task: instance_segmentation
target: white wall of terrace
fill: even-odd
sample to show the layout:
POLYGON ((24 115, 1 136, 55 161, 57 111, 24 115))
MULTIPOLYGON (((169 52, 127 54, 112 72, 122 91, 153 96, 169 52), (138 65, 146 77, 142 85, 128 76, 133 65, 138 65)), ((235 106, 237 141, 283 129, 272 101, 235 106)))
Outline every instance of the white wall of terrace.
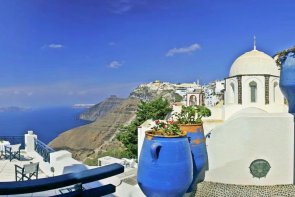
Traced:
MULTIPOLYGON (((11 162, 8 160, 0 160, 0 182, 11 181, 15 181, 15 172, 14 165, 16 164, 20 166, 27 164, 31 162, 39 162, 40 171, 39 174, 39 178, 44 178, 48 177, 57 176, 63 174, 79 172, 89 169, 96 168, 100 166, 89 166, 85 165, 81 162, 74 159, 71 153, 65 150, 61 150, 50 153, 50 162, 44 162, 42 156, 38 154, 35 150, 35 141, 38 137, 33 131, 29 131, 25 136, 25 150, 20 150, 23 157, 29 159, 22 161, 14 160, 11 162), (54 174, 51 170, 52 166, 54 169, 54 174)), ((137 171, 136 168, 136 163, 135 166, 127 168, 124 173, 115 176, 85 184, 82 185, 86 189, 96 188, 103 185, 112 184, 116 187, 116 192, 106 196, 109 197, 143 197, 145 196, 137 185, 131 185, 122 181, 128 178, 133 177, 134 175, 133 171, 137 171)), ((11 196, 21 196, 25 197, 46 196, 53 196, 59 194, 59 189, 44 192, 32 193, 17 195, 8 195, 11 196)))
POLYGON ((294 168, 294 116, 287 113, 269 113, 259 109, 251 109, 249 108, 239 113, 227 120, 222 124, 214 128, 209 139, 207 139, 207 148, 209 160, 209 171, 206 172, 205 181, 230 184, 247 185, 270 185, 293 184, 294 168), (267 161, 271 167, 269 171, 265 177, 258 178, 251 174, 250 167, 251 163, 258 159, 262 159, 267 161))
POLYGON ((154 121, 150 119, 146 121, 143 124, 138 127, 138 162, 139 160, 139 159, 141 151, 145 136, 145 132, 152 129, 155 125, 154 121))
POLYGON ((34 134, 33 131, 28 131, 28 132, 25 136, 25 150, 27 154, 27 155, 40 161, 39 164, 40 169, 48 176, 53 176, 60 175, 68 173, 77 172, 88 169, 86 165, 85 165, 81 162, 74 159, 69 151, 63 150, 55 151, 50 153, 50 162, 45 162, 42 157, 39 153, 35 151, 35 140, 37 139, 37 135, 34 134))
POLYGON ((34 152, 35 150, 35 139, 37 139, 37 135, 34 134, 33 131, 29 130, 27 134, 25 134, 25 151, 28 152, 34 152))

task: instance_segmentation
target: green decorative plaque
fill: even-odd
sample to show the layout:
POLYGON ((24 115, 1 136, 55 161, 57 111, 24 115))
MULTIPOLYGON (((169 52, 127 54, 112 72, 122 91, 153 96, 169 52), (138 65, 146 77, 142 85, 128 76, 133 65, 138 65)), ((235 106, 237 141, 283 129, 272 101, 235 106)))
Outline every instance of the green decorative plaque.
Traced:
POLYGON ((269 171, 271 167, 269 163, 265 160, 261 159, 256 159, 258 160, 255 160, 251 163, 249 169, 250 167, 250 172, 253 176, 254 177, 259 178, 259 179, 263 177, 267 177, 266 176, 269 171))

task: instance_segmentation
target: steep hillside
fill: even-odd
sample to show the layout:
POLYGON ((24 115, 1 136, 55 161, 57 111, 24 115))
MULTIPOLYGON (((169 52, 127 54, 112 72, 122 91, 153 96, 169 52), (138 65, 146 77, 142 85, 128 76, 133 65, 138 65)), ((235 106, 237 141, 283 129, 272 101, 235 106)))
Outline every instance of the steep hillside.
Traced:
POLYGON ((61 149, 65 149, 70 151, 76 159, 83 160, 88 156, 94 153, 95 150, 104 144, 104 142, 111 140, 121 126, 132 120, 134 118, 139 100, 134 98, 130 98, 117 105, 117 107, 107 113, 106 115, 92 123, 76 128, 67 131, 59 135, 59 136, 49 143, 50 146, 57 150, 61 149))
POLYGON ((83 119, 95 121, 93 123, 69 130, 61 134, 51 142, 49 145, 55 149, 65 149, 70 151, 76 159, 83 160, 89 156, 93 156, 95 152, 113 149, 120 147, 120 142, 113 140, 120 127, 129 123, 135 116, 139 100, 143 100, 148 101, 160 97, 166 98, 170 101, 178 101, 182 97, 175 93, 175 85, 167 83, 153 83, 139 85, 136 89, 131 92, 129 98, 125 100, 112 96, 106 100, 92 107, 80 116, 83 119))
POLYGON ((115 108, 126 99, 118 98, 117 96, 113 95, 111 96, 105 100, 95 105, 88 109, 80 115, 80 119, 91 121, 95 121, 95 120, 104 116, 111 110, 115 108))

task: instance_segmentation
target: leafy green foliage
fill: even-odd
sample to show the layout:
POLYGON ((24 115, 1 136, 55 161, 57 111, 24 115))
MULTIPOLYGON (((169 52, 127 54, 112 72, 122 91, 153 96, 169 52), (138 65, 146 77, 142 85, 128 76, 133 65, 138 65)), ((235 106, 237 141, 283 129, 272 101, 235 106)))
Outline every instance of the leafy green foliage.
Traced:
POLYGON ((175 99, 175 102, 181 102, 183 100, 182 96, 176 93, 173 94, 173 95, 175 99))
POLYGON ((147 102, 141 101, 139 105, 138 104, 138 109, 136 115, 137 115, 136 119, 140 122, 138 123, 141 124, 147 120, 150 119, 154 119, 152 120, 159 119, 164 119, 164 118, 168 113, 172 111, 172 109, 168 106, 170 105, 168 101, 166 99, 158 98, 158 99, 147 102))
POLYGON ((294 58, 295 54, 295 46, 292 47, 292 48, 284 50, 284 51, 279 52, 276 54, 277 56, 276 62, 277 66, 281 67, 284 62, 285 62, 286 58, 289 53, 293 53, 292 57, 293 56, 294 58))
POLYGON ((123 143, 126 149, 125 152, 126 157, 131 158, 137 157, 137 127, 139 126, 147 120, 150 119, 164 119, 164 118, 168 113, 172 111, 172 110, 169 103, 166 99, 160 98, 148 102, 142 101, 139 103, 137 111, 135 120, 130 123, 129 125, 125 126, 124 126, 120 129, 120 133, 117 135, 117 139, 123 143))
POLYGON ((210 109, 206 108, 208 107, 202 106, 197 106, 197 120, 199 120, 200 122, 203 117, 207 117, 211 116, 211 112, 210 109))
POLYGON ((173 120, 171 121, 166 122, 164 121, 156 120, 155 122, 156 124, 154 128, 153 126, 154 131, 154 134, 159 135, 168 136, 172 136, 181 135, 182 133, 179 127, 173 120))
POLYGON ((182 108, 181 112, 176 114, 177 119, 179 124, 195 124, 202 123, 202 118, 205 117, 209 117, 211 114, 211 112, 207 107, 203 106, 182 106, 182 108))
POLYGON ((193 106, 182 106, 181 112, 176 114, 177 119, 179 124, 194 124, 198 123, 196 121, 195 115, 196 117, 196 108, 193 106))
POLYGON ((136 157, 137 153, 137 127, 140 125, 138 125, 136 120, 134 121, 132 121, 128 126, 124 126, 120 129, 120 133, 117 135, 117 139, 123 143, 126 149, 125 152, 126 157, 131 158, 136 157))
POLYGON ((89 166, 97 166, 98 164, 98 158, 94 158, 92 159, 88 158, 84 161, 84 165, 85 164, 89 166))

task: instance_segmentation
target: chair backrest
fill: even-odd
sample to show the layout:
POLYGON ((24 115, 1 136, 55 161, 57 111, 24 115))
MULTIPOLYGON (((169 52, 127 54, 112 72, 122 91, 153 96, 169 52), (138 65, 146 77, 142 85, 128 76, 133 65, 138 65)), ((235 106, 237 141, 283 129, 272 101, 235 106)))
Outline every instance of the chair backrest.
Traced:
POLYGON ((24 169, 24 173, 26 174, 31 173, 29 174, 37 172, 39 167, 39 163, 38 162, 36 163, 25 164, 23 167, 24 169))
POLYGON ((12 152, 16 152, 19 151, 21 144, 16 144, 14 145, 10 145, 11 149, 12 152))

